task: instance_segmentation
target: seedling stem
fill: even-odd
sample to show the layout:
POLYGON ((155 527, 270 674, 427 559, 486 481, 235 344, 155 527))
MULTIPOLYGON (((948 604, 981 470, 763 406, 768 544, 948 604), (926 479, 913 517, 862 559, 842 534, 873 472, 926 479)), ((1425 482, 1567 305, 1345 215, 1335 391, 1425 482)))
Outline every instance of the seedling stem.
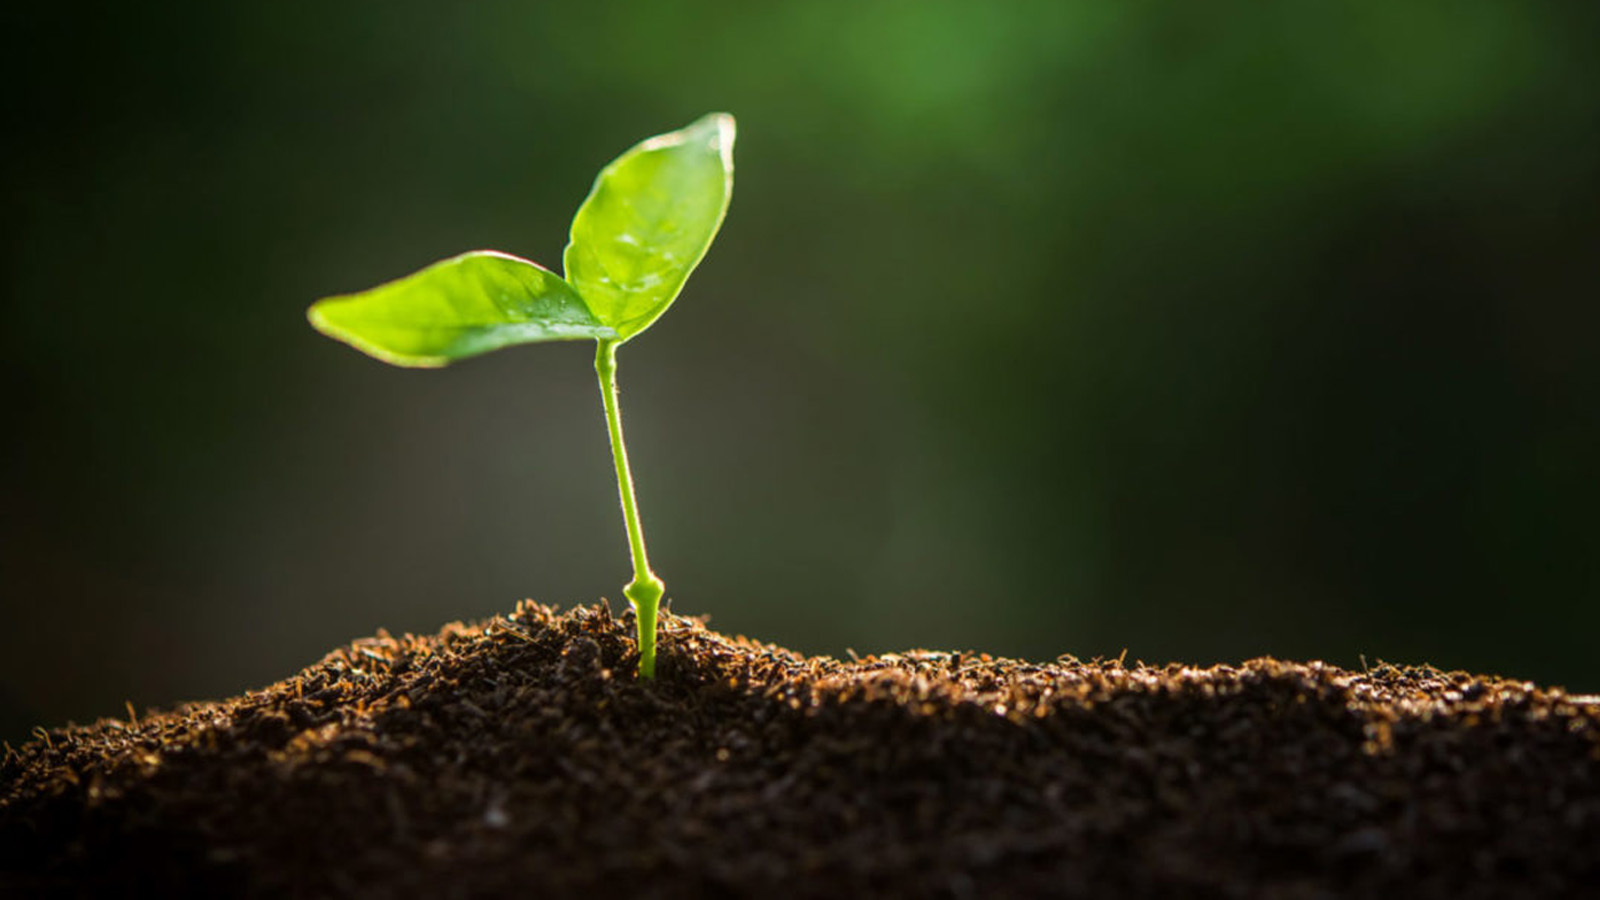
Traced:
POLYGON ((605 412, 624 519, 635 577, 624 589, 624 594, 632 605, 636 616, 640 657, 639 672, 641 678, 652 679, 655 672, 655 636, 658 605, 664 593, 664 584, 650 567, 623 435, 616 378, 616 352, 618 340, 598 340, 595 365, 605 412))

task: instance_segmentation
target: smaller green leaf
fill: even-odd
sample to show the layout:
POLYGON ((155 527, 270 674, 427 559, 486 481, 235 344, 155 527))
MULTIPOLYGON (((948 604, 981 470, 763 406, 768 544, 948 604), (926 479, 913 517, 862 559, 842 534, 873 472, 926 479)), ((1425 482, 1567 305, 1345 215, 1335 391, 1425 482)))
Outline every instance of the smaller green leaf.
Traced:
POLYGON ((543 341, 615 338, 617 330, 598 321, 574 289, 555 274, 527 260, 495 251, 474 251, 441 261, 413 274, 360 293, 322 299, 309 308, 308 319, 317 330, 390 364, 412 367, 438 367, 452 361, 513 345, 543 341))
POLYGON ((574 219, 564 257, 565 275, 600 321, 615 328, 622 342, 646 329, 667 309, 708 249, 726 213, 732 189, 735 122, 730 114, 710 114, 682 129, 645 140, 616 159, 603 170, 574 219))

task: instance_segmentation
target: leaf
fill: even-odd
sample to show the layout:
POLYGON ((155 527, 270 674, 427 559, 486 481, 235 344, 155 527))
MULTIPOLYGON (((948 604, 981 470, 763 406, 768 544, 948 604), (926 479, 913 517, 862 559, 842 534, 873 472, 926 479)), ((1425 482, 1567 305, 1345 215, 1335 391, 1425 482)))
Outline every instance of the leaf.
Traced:
POLYGON ((731 115, 718 113, 705 116, 686 128, 647 139, 617 158, 602 171, 574 219, 564 257, 565 275, 600 321, 615 328, 620 343, 646 329, 667 309, 708 249, 723 220, 731 196, 735 123, 731 115))
POLYGON ((416 273, 363 292, 320 300, 308 310, 308 320, 320 331, 390 364, 413 367, 438 367, 452 361, 512 345, 543 341, 614 337, 617 331, 597 320, 574 289, 555 274, 531 262, 496 251, 473 251, 434 264, 416 273))

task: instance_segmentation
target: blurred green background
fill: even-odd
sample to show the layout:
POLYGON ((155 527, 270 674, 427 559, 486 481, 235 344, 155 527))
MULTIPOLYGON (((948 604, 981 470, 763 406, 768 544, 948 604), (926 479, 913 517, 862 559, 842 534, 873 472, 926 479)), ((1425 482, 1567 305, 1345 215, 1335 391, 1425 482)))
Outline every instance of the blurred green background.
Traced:
POLYGON ((494 247, 558 265, 568 221, 599 167, 634 141, 720 108, 740 117, 737 189, 724 232, 672 312, 621 355, 624 408, 653 558, 680 612, 711 614, 713 627, 831 655, 930 646, 1043 658, 1065 653, 1208 663, 1260 656, 1433 663, 1600 691, 1600 480, 1600 53, 1600 4, 1184 4, 1073 2, 390 3, 13 6, 4 11, 4 368, 9 425, 0 477, 0 731, 14 741, 31 727, 260 687, 379 627, 416 632, 509 609, 522 596, 565 606, 619 595, 629 570, 588 344, 522 347, 434 373, 393 370, 311 332, 302 313, 316 297, 367 287, 469 248, 494 247))

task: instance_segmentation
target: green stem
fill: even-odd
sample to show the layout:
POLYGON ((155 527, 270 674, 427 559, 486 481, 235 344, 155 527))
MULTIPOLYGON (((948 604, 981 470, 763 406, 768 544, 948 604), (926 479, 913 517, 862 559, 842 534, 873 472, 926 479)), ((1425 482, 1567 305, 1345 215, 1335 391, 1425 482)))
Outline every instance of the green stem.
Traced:
POLYGON ((636 614, 640 657, 639 674, 642 679, 653 679, 655 672, 656 621, 659 602, 664 592, 664 584, 650 568, 623 436, 616 381, 616 357, 617 341, 601 339, 598 343, 595 365, 606 415, 624 520, 627 532, 634 571, 634 580, 623 589, 636 614))

